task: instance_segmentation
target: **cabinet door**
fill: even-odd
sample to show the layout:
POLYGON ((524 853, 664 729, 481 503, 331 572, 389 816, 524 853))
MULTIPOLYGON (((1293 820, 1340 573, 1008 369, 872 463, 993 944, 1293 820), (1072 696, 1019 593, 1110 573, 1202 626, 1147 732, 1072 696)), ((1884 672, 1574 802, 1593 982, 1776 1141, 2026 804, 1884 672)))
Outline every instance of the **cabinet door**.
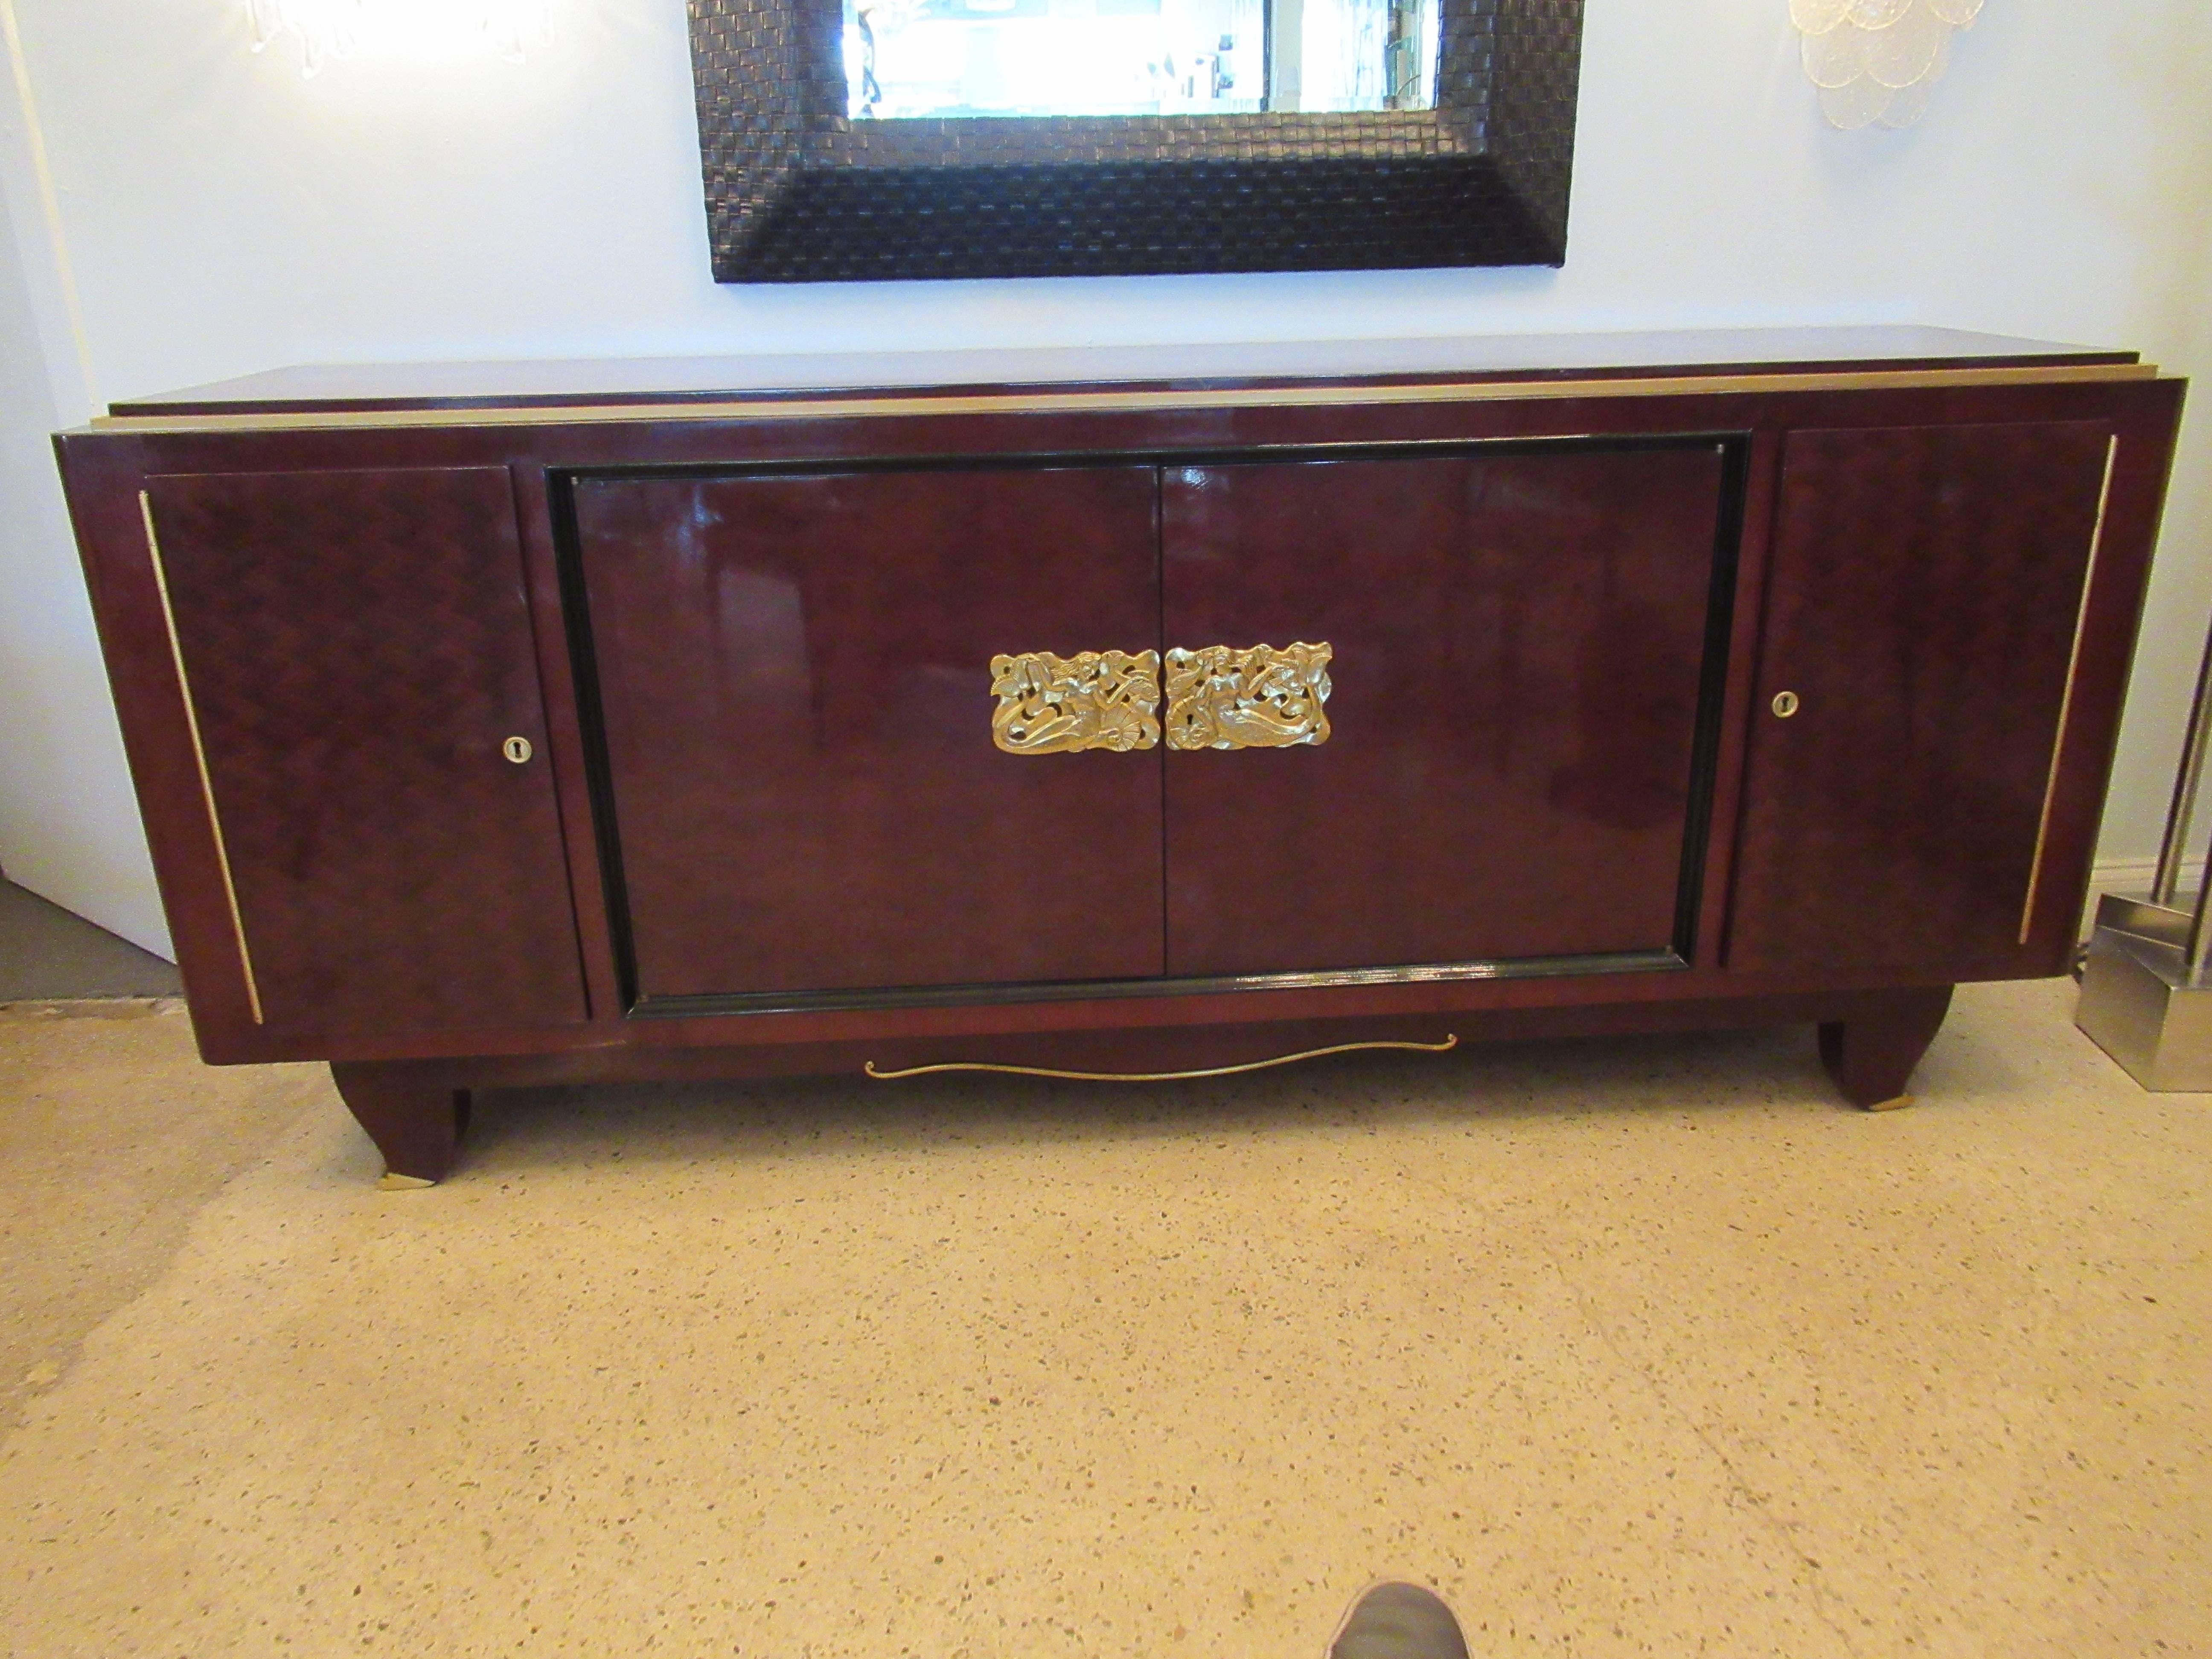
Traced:
POLYGON ((1705 444, 1204 466, 1168 472, 1164 492, 1165 638, 1182 649, 1328 643, 1330 734, 1320 744, 1171 751, 1168 763, 1169 961, 1176 975, 1209 975, 1577 957, 1665 957, 1680 943, 1697 781, 1693 778, 1724 474, 1721 447, 1705 444))
POLYGON ((574 495, 636 991, 641 1000, 1150 975, 1161 971, 1158 751, 1008 753, 994 742, 994 657, 1157 650, 1158 628, 1154 471, 1107 467, 580 480, 574 495))
POLYGON ((149 482, 149 508, 261 1019, 274 1032, 398 1033, 574 1020, 585 1013, 579 951, 552 783, 509 476, 502 467, 160 477, 149 482), (531 744, 532 759, 516 765, 501 752, 510 737, 531 744))
POLYGON ((1889 968, 1946 978, 2003 969, 2020 945, 2111 446, 2108 429, 2091 423, 2020 424, 1796 432, 1788 439, 1753 722, 1729 962, 1751 969, 1889 968), (1773 700, 1788 693, 1796 712, 1778 716, 1773 700))

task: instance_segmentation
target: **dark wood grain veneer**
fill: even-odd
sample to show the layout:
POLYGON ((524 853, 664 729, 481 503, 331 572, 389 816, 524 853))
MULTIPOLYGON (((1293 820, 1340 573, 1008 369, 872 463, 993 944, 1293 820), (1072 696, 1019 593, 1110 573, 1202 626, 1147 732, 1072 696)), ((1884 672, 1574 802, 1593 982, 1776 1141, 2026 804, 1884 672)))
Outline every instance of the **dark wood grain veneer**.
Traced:
POLYGON ((1152 470, 1110 467, 576 480, 577 555, 590 617, 638 1000, 889 986, 1120 978, 1162 973, 1158 753, 1009 756, 993 746, 989 665, 998 653, 1157 651, 1159 615, 1152 470))
POLYGON ((580 975, 551 781, 538 753, 547 742, 507 472, 502 468, 160 475, 145 481, 147 541, 183 678, 177 688, 199 757, 252 1018, 273 1031, 560 1023, 583 1018, 580 975), (505 760, 508 742, 527 746, 529 763, 505 760))
POLYGON ((1656 447, 1584 445, 1454 455, 1385 454, 1169 468, 1164 486, 1164 636, 1171 645, 1330 643, 1333 737, 1321 746, 1170 755, 1167 766, 1169 969, 1180 976, 1425 963, 1688 952, 1698 870, 1691 812, 1711 783, 1693 775, 1716 583, 1733 575, 1733 548, 1719 548, 1726 445, 1711 441, 1656 447))
POLYGON ((1413 1041, 1806 1022, 1851 1100, 1899 1096, 1955 981, 2063 972, 2088 872, 2184 388, 2122 354, 1926 334, 1779 335, 1711 341, 1442 346, 1085 362, 1005 360, 936 391, 908 363, 783 374, 721 366, 301 374, 119 406, 116 421, 60 441, 72 512, 203 1053, 216 1061, 326 1059, 398 1174, 434 1179, 458 1145, 457 1091, 541 1081, 743 1074, 974 1060, 1116 1071, 1233 1063, 1364 1036, 1413 1041), (1013 757, 988 746, 990 653, 1273 642, 1280 634, 1342 647, 1330 744, 1305 750, 1013 757), (167 607, 138 501, 145 493, 169 557, 167 607))
POLYGON ((186 418, 431 413, 456 422, 473 412, 502 410, 534 412, 809 399, 831 392, 882 397, 1251 389, 1287 386, 1415 384, 1438 381, 1546 386, 1576 380, 1830 374, 1850 372, 1957 374, 1966 370, 2141 372, 2139 354, 1910 325, 1844 327, 1331 340, 1239 344, 787 354, 745 356, 298 366, 110 405, 109 420, 118 422, 186 418))
POLYGON ((1788 440, 1754 717, 1729 963, 1752 969, 1799 963, 1907 968, 1983 959, 2027 945, 2024 923, 2045 836, 2051 765, 2117 439, 2106 423, 2081 422, 1796 431, 1788 440))

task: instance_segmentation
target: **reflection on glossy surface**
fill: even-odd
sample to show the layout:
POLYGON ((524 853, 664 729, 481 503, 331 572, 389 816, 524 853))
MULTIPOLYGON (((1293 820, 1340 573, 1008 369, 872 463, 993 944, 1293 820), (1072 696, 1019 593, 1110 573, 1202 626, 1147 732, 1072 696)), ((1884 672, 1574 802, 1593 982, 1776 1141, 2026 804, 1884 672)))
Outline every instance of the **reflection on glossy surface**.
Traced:
POLYGON ((1351 112, 1425 108, 1433 106, 1440 16, 1434 0, 845 0, 844 56, 850 116, 860 118, 987 116, 1119 116, 1351 112))
POLYGON ((1936 968, 1966 975, 2013 957, 2031 884, 2084 584, 2097 532, 2111 434, 2094 422, 1855 428, 1791 434, 1767 593, 1758 706, 1773 714, 1753 723, 1729 965, 1748 969, 1936 968))
POLYGON ((157 477, 149 489, 181 661, 186 662, 207 779, 239 907, 237 930, 270 1033, 417 1031, 557 1023, 585 1012, 550 769, 530 762, 546 735, 509 480, 504 467, 388 467, 157 477))
POLYGON ((1328 638, 1334 659, 1326 744, 1228 753, 1170 749, 1166 770, 1170 974, 1245 973, 1667 951, 1674 940, 1692 789, 1692 756, 1723 468, 1715 445, 1626 450, 1597 445, 1554 454, 1227 465, 1177 469, 1164 477, 1164 623, 1170 641, 1328 638))
POLYGON ((577 486, 576 504, 637 985, 644 999, 771 991, 1139 976, 1160 971, 1158 761, 1130 753, 1017 761, 994 746, 992 659, 1009 644, 1147 643, 1158 629, 1152 470, 1111 466, 1056 470, 588 480, 577 486))

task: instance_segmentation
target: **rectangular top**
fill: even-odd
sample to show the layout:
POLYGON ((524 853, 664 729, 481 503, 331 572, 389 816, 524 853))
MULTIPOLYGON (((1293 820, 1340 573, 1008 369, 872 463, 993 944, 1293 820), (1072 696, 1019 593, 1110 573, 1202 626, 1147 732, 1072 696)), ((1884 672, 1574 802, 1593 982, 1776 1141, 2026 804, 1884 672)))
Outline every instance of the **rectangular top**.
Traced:
POLYGON ((517 410, 606 410, 763 403, 836 394, 844 398, 1109 388, 1176 391, 1299 385, 1322 381, 1503 383, 1772 374, 2124 367, 2138 363, 2139 355, 1917 325, 1483 336, 1246 343, 757 355, 746 356, 299 366, 111 404, 110 418, 126 420, 517 410))

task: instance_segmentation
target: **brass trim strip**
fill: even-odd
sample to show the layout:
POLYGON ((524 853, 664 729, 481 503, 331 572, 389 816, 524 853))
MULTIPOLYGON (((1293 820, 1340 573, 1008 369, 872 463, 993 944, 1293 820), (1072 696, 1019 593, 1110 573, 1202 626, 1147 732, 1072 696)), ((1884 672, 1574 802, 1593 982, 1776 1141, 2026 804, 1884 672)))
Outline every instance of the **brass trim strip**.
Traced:
POLYGON ((518 405, 482 408, 95 416, 92 430, 167 433, 412 428, 469 428, 672 422, 787 422, 945 415, 1096 413, 1529 401, 1784 392, 2020 386, 2155 380, 2160 372, 2154 364, 2063 364, 2002 368, 1659 375, 1652 377, 1367 385, 1327 384, 1266 387, 826 397, 781 401, 763 398, 622 405, 518 405))
POLYGON ((873 1060, 864 1062, 864 1074, 878 1080, 895 1080, 940 1073, 989 1073, 1069 1080, 1109 1082, 1160 1082, 1196 1079, 1242 1074, 1341 1054, 1377 1050, 1395 1050, 1439 1054, 1450 1051, 1459 1044, 1456 1034, 1451 1034, 1441 1043, 1386 1041, 1342 1044, 1237 1065, 1166 1073, 1098 1073, 985 1063, 952 1062, 886 1071, 878 1069, 873 1060))
POLYGON ((2026 946, 2032 933, 2072 706, 2117 459, 2118 440, 2117 433, 2108 441, 2107 457, 2063 696, 2033 861, 2017 943, 2026 946))
POLYGON ((252 1018, 257 1025, 266 1024, 205 750, 203 742, 153 514, 149 492, 142 490, 139 496, 147 542, 193 751, 202 786, 222 882, 236 939, 252 1018))

